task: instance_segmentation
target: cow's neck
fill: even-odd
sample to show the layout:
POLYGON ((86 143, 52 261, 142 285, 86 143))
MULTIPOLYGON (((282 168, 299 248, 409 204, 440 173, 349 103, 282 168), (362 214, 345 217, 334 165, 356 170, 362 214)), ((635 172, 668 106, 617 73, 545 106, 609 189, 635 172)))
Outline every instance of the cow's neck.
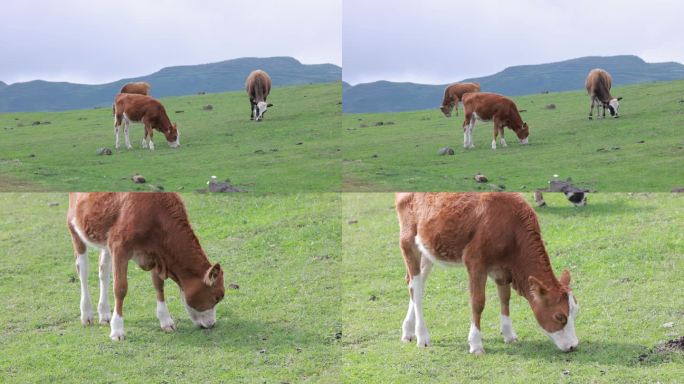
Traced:
POLYGON ((163 278, 164 274, 171 278, 182 287, 186 281, 202 278, 211 265, 208 260, 197 238, 188 224, 184 225, 174 224, 171 228, 167 228, 166 233, 173 234, 168 236, 167 240, 164 245, 163 254, 158 256, 162 258, 161 263, 158 267, 158 272, 163 278))
POLYGON ((530 290, 529 277, 533 276, 544 284, 548 288, 552 290, 556 290, 560 288, 560 284, 554 274, 540 234, 536 232, 527 232, 520 243, 524 245, 520 247, 514 259, 511 267, 511 271, 513 280, 513 286, 520 295, 531 301, 532 299, 530 290))

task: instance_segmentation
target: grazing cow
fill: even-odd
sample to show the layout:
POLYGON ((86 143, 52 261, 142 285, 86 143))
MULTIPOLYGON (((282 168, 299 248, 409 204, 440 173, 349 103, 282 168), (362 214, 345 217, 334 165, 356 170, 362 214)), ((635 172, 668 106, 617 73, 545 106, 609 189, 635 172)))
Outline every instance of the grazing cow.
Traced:
POLYGON ((569 286, 570 274, 564 269, 559 281, 554 276, 544 244, 535 212, 520 195, 509 193, 397 193, 396 205, 400 226, 400 245, 406 266, 410 300, 408 310, 402 326, 402 340, 406 342, 416 340, 419 347, 430 346, 429 334, 423 317, 422 302, 426 280, 434 263, 446 265, 464 265, 468 272, 470 300, 472 314, 469 336, 470 354, 484 354, 480 322, 485 303, 485 288, 488 275, 496 282, 501 305, 501 329, 505 343, 518 341, 509 316, 511 285, 519 294, 527 299, 540 326, 560 350, 567 352, 576 349, 578 344, 574 324, 579 307, 569 286))
POLYGON ((123 120, 124 126, 125 143, 127 150, 132 148, 129 138, 129 126, 130 122, 142 122, 145 127, 145 133, 142 142, 142 147, 154 150, 154 144, 152 140, 154 128, 164 134, 170 147, 175 148, 180 146, 179 138, 180 134, 175 123, 172 124, 162 104, 157 100, 148 96, 133 94, 122 94, 117 95, 115 99, 114 108, 115 147, 119 149, 119 132, 123 120))
POLYGON ((250 120, 261 121, 263 118, 267 108, 273 106, 273 104, 265 102, 271 90, 272 82, 268 74, 262 70, 255 70, 246 78, 245 88, 250 100, 251 113, 250 120))
POLYGON ((603 106, 603 113, 602 117, 605 118, 605 111, 607 107, 611 115, 615 118, 619 118, 619 101, 622 100, 622 97, 615 98, 611 96, 610 91, 612 84, 612 79, 610 74, 606 71, 602 69, 593 69, 588 75, 585 82, 585 86, 591 99, 591 103, 589 117, 591 121, 594 107, 596 105, 597 117, 600 117, 599 112, 599 107, 603 106))
POLYGON ((149 92, 151 87, 149 83, 145 82, 134 82, 132 83, 128 83, 124 85, 121 89, 119 93, 137 94, 149 96, 149 92))
POLYGON ((93 247, 101 250, 99 262, 100 295, 98 309, 100 323, 110 323, 112 340, 118 341, 124 339, 123 313, 122 308, 127 289, 127 270, 129 260, 134 260, 144 271, 150 271, 157 298, 156 311, 162 330, 169 332, 177 329, 164 300, 164 280, 171 278, 180 286, 181 299, 193 323, 203 328, 211 328, 216 322, 216 306, 224 297, 223 271, 218 263, 213 265, 208 260, 190 225, 183 202, 178 195, 171 193, 70 193, 67 223, 72 239, 76 258, 76 268, 81 283, 81 322, 86 326, 94 323, 92 309, 87 280, 88 271, 87 246, 93 247), (114 281, 115 311, 111 317, 107 293, 110 271, 113 271, 114 281))
POLYGON ((476 120, 487 121, 494 120, 493 132, 492 149, 496 150, 496 139, 498 134, 501 134, 500 144, 503 148, 507 146, 504 136, 504 132, 503 128, 507 126, 514 131, 522 144, 528 144, 529 128, 526 122, 523 121, 515 103, 507 97, 498 94, 490 93, 467 93, 462 97, 465 115, 465 119, 463 124, 464 134, 464 148, 474 148, 472 133, 476 120))
POLYGON ((445 90, 442 104, 440 109, 446 117, 451 117, 451 111, 455 108, 456 115, 458 116, 459 103, 465 93, 469 93, 480 92, 480 83, 455 83, 448 86, 445 90))

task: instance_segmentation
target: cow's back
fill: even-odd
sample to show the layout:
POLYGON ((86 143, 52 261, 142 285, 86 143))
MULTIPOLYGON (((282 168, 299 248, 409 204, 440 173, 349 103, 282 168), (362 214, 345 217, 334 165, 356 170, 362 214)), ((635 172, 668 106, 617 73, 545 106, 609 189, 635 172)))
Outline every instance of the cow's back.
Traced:
POLYGON ((151 119, 159 118, 160 115, 165 114, 164 108, 159 101, 149 96, 135 94, 131 94, 121 93, 123 94, 118 94, 115 100, 115 112, 117 115, 124 114, 133 121, 140 121, 145 116, 151 119))
POLYGON ((270 77, 265 71, 261 70, 254 70, 248 77, 246 81, 245 86, 246 91, 251 98, 258 102, 260 101, 264 101, 270 92, 272 84, 270 77))
POLYGON ((475 93, 467 93, 464 95, 462 100, 466 114, 476 113, 481 119, 488 120, 492 119, 495 115, 499 115, 500 118, 519 118, 517 107, 513 101, 506 97, 495 93, 488 93, 479 92, 475 93))
POLYGON ((601 101, 606 101, 610 99, 610 90, 612 86, 612 77, 607 71, 597 68, 590 71, 585 82, 585 86, 587 91, 590 96, 594 97, 598 97, 601 101))

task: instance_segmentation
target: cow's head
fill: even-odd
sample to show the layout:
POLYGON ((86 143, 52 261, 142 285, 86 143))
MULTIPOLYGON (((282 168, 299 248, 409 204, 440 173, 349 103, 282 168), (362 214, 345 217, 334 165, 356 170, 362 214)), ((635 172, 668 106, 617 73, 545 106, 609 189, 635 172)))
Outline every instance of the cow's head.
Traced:
POLYGON ((273 106, 273 104, 262 101, 263 102, 258 102, 254 107, 254 111, 255 121, 261 121, 263 118, 268 108, 273 106))
POLYGON ((192 279, 183 282, 181 298, 194 325, 204 328, 212 328, 216 321, 216 305, 223 299, 225 291, 224 284, 223 271, 218 263, 209 268, 201 278, 192 279))
POLYGON ((168 127, 166 132, 164 132, 165 136, 170 147, 175 148, 179 147, 180 145, 180 140, 179 138, 180 134, 176 124, 175 122, 174 124, 168 127))
POLYGON ((565 195, 568 200, 569 201, 575 206, 585 206, 587 202, 587 193, 584 191, 568 191, 563 193, 565 194, 565 195))
POLYGON ((534 276, 530 276, 529 279, 531 297, 530 301, 535 317, 545 333, 554 343, 558 348, 564 352, 572 351, 576 349, 579 342, 575 330, 575 319, 579 310, 579 306, 569 287, 570 275, 568 271, 564 270, 560 279, 561 289, 552 290, 534 276))
POLYGON ((522 127, 517 130, 515 130, 515 132, 521 144, 526 145, 528 144, 529 131, 529 127, 525 121, 522 126, 522 127))
POLYGON ((440 107, 441 112, 445 115, 446 118, 451 117, 451 113, 454 107, 454 104, 445 104, 440 107))
POLYGON ((622 100, 622 97, 617 97, 619 98, 614 98, 609 101, 606 106, 609 110, 610 114, 615 118, 619 118, 619 101, 622 100))

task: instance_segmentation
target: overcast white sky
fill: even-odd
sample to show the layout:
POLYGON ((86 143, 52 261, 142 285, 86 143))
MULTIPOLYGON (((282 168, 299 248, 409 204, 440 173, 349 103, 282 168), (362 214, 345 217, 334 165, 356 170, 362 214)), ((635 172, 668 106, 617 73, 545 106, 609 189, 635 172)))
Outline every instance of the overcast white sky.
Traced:
POLYGON ((684 63, 684 2, 676 0, 623 1, 619 0, 386 0, 343 0, 343 80, 353 84, 379 80, 408 81, 421 83, 442 84, 472 77, 492 74, 512 65, 544 63, 592 55, 606 56, 622 54, 635 54, 649 62, 675 61, 684 63))
POLYGON ((292 56, 307 64, 326 63, 341 65, 341 0, 97 0, 0 0, 0 80, 9 83, 38 79, 90 83, 101 83, 117 80, 121 78, 148 74, 167 66, 206 63, 241 57, 292 56))

